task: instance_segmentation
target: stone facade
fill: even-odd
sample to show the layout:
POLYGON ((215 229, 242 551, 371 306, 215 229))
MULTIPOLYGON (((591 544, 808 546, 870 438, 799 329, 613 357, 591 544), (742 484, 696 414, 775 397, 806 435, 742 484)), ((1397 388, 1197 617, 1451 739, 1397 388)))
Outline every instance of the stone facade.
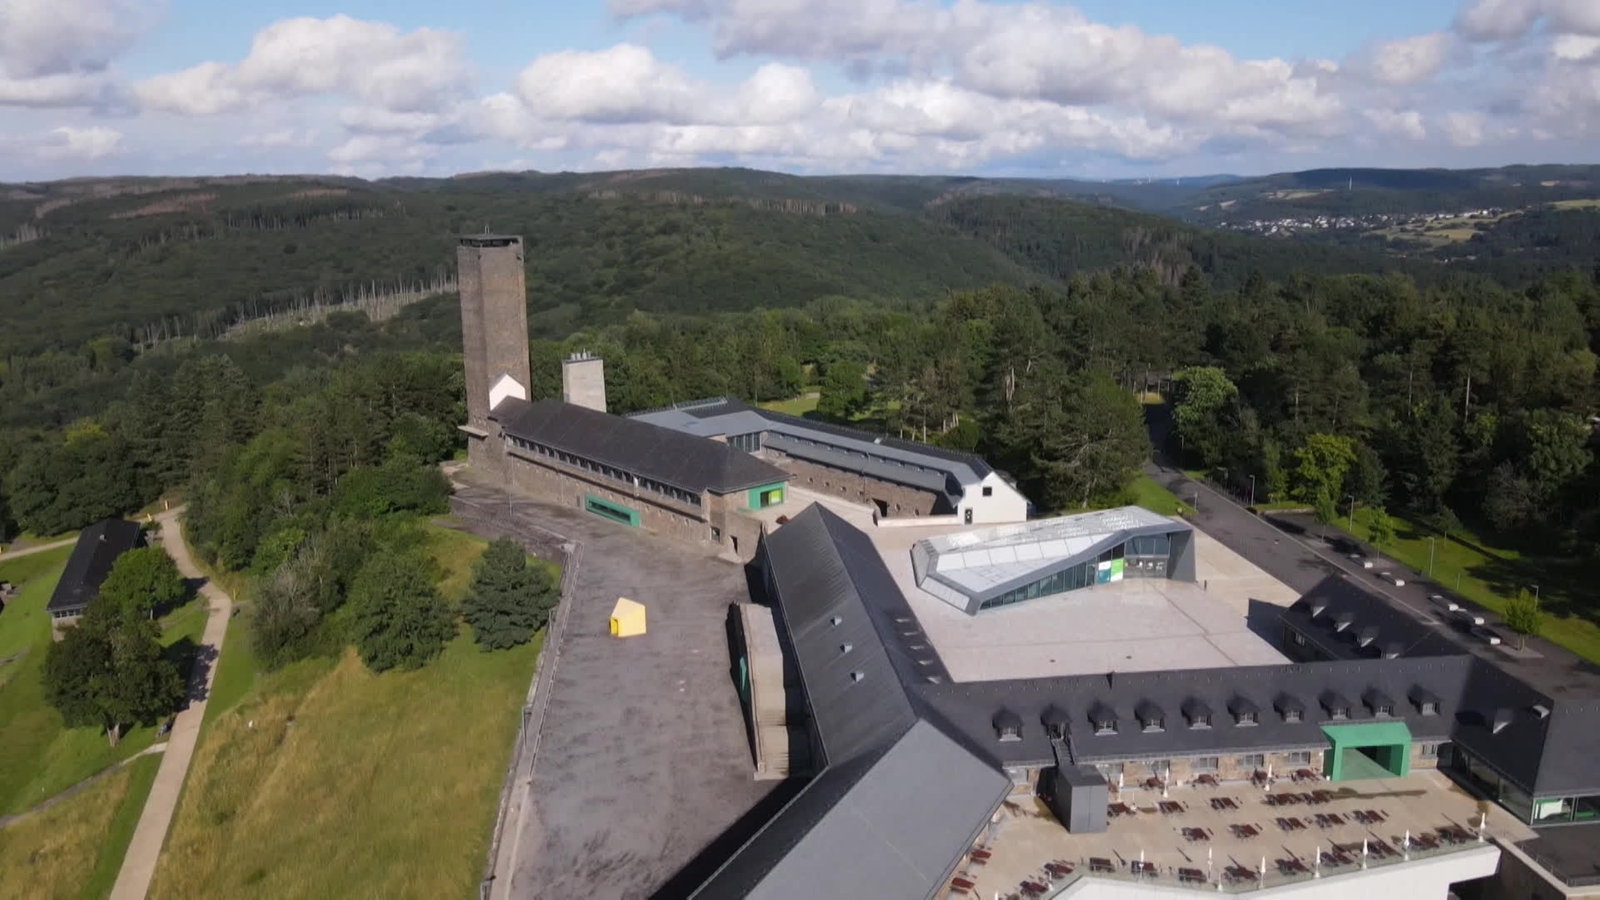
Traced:
MULTIPOLYGON (((761 531, 761 521, 740 512, 747 504, 746 491, 723 495, 705 492, 698 507, 544 457, 529 457, 514 449, 502 449, 501 469, 488 469, 501 472, 512 489, 548 502, 583 509, 590 495, 638 512, 639 527, 683 542, 720 544, 743 561, 754 557, 761 531)), ((492 447, 484 446, 482 456, 492 457, 492 447)))
POLYGON ((532 378, 527 339, 526 297, 523 246, 520 237, 483 235, 461 237, 458 244, 458 277, 463 330, 463 353, 468 412, 467 427, 489 432, 490 393, 500 378, 510 376, 520 386, 524 400, 532 378))
POLYGON ((791 483, 819 492, 832 494, 849 501, 878 508, 880 515, 891 518, 923 517, 933 515, 938 496, 930 492, 865 476, 861 474, 795 458, 771 448, 765 448, 759 456, 791 473, 791 483))

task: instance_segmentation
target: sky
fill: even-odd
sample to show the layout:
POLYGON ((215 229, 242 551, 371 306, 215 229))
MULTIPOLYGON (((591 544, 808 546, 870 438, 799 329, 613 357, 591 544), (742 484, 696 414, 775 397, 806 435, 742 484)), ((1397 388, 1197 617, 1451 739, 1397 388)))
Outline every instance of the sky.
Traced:
POLYGON ((945 173, 1101 179, 1264 173, 1330 166, 1465 167, 1544 162, 1597 162, 1600 133, 1600 0, 687 0, 474 0, 220 3, 215 0, 0 0, 0 182, 118 174, 330 173, 374 177, 499 170, 586 171, 647 167, 738 165, 800 173, 945 173))

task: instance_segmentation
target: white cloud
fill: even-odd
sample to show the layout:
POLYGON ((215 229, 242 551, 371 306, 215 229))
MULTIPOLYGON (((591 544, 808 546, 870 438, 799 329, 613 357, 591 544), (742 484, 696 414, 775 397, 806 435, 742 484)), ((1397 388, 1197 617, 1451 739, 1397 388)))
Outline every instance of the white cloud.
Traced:
POLYGON ((1581 62, 1600 58, 1600 37, 1573 35, 1560 35, 1552 43, 1552 53, 1560 62, 1581 62))
POLYGON ((64 126, 53 129, 38 145, 35 152, 38 157, 49 160, 92 161, 113 155, 119 152, 123 135, 119 131, 101 126, 78 127, 64 126))
POLYGON ((1042 100, 1066 107, 1112 106, 1133 115, 1156 115, 1182 122, 1211 120, 1240 129, 1267 128, 1326 133, 1343 114, 1343 106, 1327 84, 1333 65, 1297 66, 1281 59, 1241 60, 1217 46, 1191 45, 1130 26, 1113 27, 1092 21, 1074 8, 1038 2, 1016 5, 964 0, 947 7, 931 0, 712 0, 690 3, 613 1, 612 10, 621 16, 660 12, 710 21, 717 50, 723 55, 768 54, 791 59, 836 61, 933 80, 951 78, 959 86, 1000 99, 1042 100))
POLYGON ((1474 0, 1456 16, 1455 28, 1471 40, 1502 40, 1519 36, 1526 32, 1540 14, 1540 0, 1474 0))
POLYGON ((524 69, 517 79, 517 94, 533 113, 541 118, 595 122, 690 121, 697 115, 697 87, 677 68, 659 61, 649 49, 628 43, 597 52, 564 51, 540 57, 524 69))
POLYGON ((237 64, 206 62, 188 69, 149 78, 134 85, 134 96, 146 108, 194 116, 213 115, 267 100, 312 95, 343 95, 382 110, 404 113, 437 111, 459 99, 465 90, 468 74, 461 37, 453 32, 424 28, 404 32, 392 25, 338 15, 327 19, 299 18, 277 22, 256 33, 249 55, 237 64))
POLYGON ((1501 41, 1522 37, 1542 18, 1547 19, 1552 30, 1559 34, 1577 34, 1600 35, 1600 4, 1593 0, 1474 0, 1456 17, 1455 28, 1466 37, 1478 41, 1501 41))
POLYGON ((111 59, 134 40, 141 24, 154 16, 150 3, 137 0, 0 0, 0 106, 49 107, 93 105, 110 101, 113 84, 107 72, 111 59))
POLYGON ((1361 66, 1368 75, 1380 83, 1393 86, 1408 86, 1431 78, 1444 64, 1450 45, 1450 34, 1446 32, 1435 32, 1376 44, 1361 62, 1361 66))
POLYGON ((1388 135, 1402 137, 1415 141, 1424 140, 1427 136, 1427 130, 1421 112, 1414 110, 1366 109, 1362 114, 1378 132, 1388 135))
POLYGON ((0 75, 14 79, 31 78, 104 69, 114 54, 132 40, 139 17, 149 14, 148 5, 125 0, 0 0, 0 75))
POLYGON ((1441 123, 1447 137, 1452 144, 1458 147, 1476 147, 1485 141, 1487 118, 1482 112, 1451 112, 1443 115, 1441 123))
POLYGON ((319 132, 314 129, 299 130, 292 128, 248 135, 240 139, 239 146, 266 150, 288 148, 303 148, 310 147, 316 142, 319 132))

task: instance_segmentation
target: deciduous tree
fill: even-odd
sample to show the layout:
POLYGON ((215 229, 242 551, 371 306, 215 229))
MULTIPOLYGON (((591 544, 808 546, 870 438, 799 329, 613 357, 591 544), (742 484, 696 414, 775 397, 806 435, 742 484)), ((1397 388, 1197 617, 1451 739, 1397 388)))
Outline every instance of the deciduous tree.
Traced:
POLYGON ((132 614, 152 619, 155 611, 175 602, 185 595, 185 583, 171 557, 161 547, 141 547, 127 552, 118 557, 99 589, 100 598, 113 603, 132 614))

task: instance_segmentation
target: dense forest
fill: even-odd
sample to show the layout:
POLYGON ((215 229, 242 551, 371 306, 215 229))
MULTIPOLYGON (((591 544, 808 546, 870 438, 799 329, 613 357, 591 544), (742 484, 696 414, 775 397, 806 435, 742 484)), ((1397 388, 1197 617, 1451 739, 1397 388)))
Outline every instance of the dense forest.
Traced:
POLYGON ((448 292, 417 301, 383 322, 340 311, 307 326, 216 340, 200 325, 360 280, 448 278, 452 232, 482 226, 527 234, 535 394, 555 394, 561 354, 577 348, 603 353, 617 412, 725 393, 765 402, 820 388, 822 414, 985 453, 1049 512, 1117 500, 1149 452, 1138 393, 1160 387, 1174 404, 1176 452, 1187 465, 1254 481, 1261 499, 1293 500, 1321 510, 1351 497, 1445 526, 1463 518, 1512 544, 1584 554, 1600 539, 1600 485, 1589 419, 1596 413, 1600 310, 1594 259, 1528 283, 1390 263, 1345 250, 1211 232, 1144 215, 1050 198, 963 191, 947 178, 938 199, 913 215, 893 208, 916 200, 918 180, 866 179, 859 205, 840 200, 835 178, 806 198, 777 196, 808 180, 779 176, 759 194, 732 195, 767 176, 742 171, 656 179, 509 176, 426 184, 283 180, 157 186, 151 191, 82 196, 32 216, 43 235, 0 249, 6 358, 0 369, 0 519, 6 532, 54 533, 139 507, 170 489, 186 493, 200 549, 227 567, 272 572, 308 537, 397 510, 435 510, 444 495, 431 467, 457 450, 459 312, 448 292))

